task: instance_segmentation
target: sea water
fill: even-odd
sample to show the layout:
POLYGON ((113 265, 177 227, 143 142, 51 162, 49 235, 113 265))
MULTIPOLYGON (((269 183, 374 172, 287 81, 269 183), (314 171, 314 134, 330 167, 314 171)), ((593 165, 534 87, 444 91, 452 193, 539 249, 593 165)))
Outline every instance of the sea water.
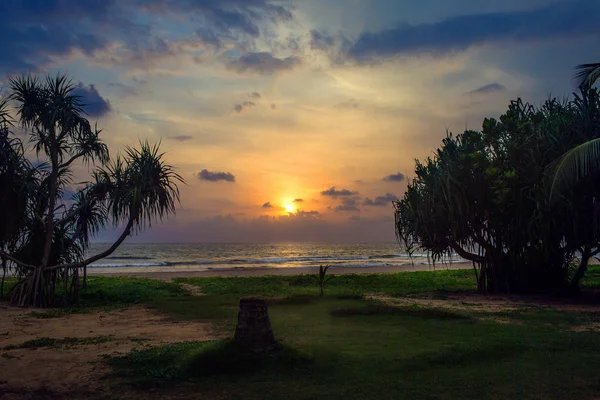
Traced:
MULTIPOLYGON (((433 264, 426 254, 419 253, 409 256, 398 243, 348 244, 313 243, 287 243, 253 244, 217 243, 199 244, 187 243, 183 244, 161 243, 124 243, 113 254, 90 265, 94 273, 137 272, 233 270, 245 268, 280 268, 317 267, 326 264, 336 267, 385 267, 422 265, 433 264)), ((93 243, 88 251, 89 256, 95 254, 109 247, 109 244, 93 243)), ((444 263, 465 261, 455 255, 445 259, 444 263)), ((443 267, 443 263, 438 261, 436 266, 443 267)))

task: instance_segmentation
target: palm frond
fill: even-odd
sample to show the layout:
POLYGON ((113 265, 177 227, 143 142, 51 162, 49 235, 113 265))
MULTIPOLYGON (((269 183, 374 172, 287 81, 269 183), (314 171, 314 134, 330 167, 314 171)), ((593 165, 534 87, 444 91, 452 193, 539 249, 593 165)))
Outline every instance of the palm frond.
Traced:
POLYGON ((577 87, 582 88, 591 88, 600 77, 600 63, 590 63, 588 64, 584 64, 578 65, 575 69, 575 74, 573 80, 577 87))
POLYGON ((574 186, 577 182, 586 177, 595 176, 600 175, 600 137, 581 144, 568 151, 561 159, 556 168, 552 182, 550 192, 550 198, 552 202, 556 201, 558 197, 566 192, 574 186))

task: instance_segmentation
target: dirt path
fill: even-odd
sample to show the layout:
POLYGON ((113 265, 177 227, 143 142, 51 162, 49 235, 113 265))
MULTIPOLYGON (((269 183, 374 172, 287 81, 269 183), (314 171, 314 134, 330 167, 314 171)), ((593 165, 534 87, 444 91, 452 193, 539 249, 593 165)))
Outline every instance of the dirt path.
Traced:
POLYGON ((26 310, 5 306, 0 306, 0 371, 0 398, 55 398, 57 392, 66 395, 75 389, 79 395, 86 393, 101 395, 106 386, 101 379, 108 371, 104 363, 100 362, 102 355, 114 355, 128 352, 135 347, 152 346, 168 343, 195 340, 211 340, 217 338, 209 323, 173 321, 154 311, 141 307, 135 307, 107 312, 97 312, 86 314, 71 314, 59 318, 43 319, 31 317, 32 309, 26 310), (85 338, 98 343, 88 344, 78 344, 55 347, 4 349, 8 346, 18 346, 29 340, 39 339, 45 337, 62 339, 66 337, 85 338), (34 390, 38 392, 31 397, 34 390), (50 393, 47 397, 44 393, 50 393))
POLYGON ((554 299, 547 297, 498 295, 498 296, 481 295, 474 293, 467 293, 463 294, 452 294, 443 299, 428 298, 396 297, 382 296, 374 294, 368 297, 393 305, 413 305, 415 304, 427 307, 484 312, 494 312, 509 311, 529 309, 552 309, 561 311, 578 312, 596 312, 600 311, 600 305, 595 302, 577 301, 576 299, 568 298, 562 299, 558 298, 554 299))

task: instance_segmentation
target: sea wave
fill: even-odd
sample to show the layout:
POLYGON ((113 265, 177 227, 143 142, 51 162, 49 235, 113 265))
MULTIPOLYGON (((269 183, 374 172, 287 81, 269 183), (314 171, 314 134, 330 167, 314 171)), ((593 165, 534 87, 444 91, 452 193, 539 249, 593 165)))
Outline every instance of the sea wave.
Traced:
POLYGON ((128 267, 144 267, 167 266, 171 265, 167 262, 143 262, 141 263, 128 263, 124 264, 108 263, 92 264, 87 267, 91 268, 105 268, 128 267))
POLYGON ((109 256, 104 259, 119 260, 147 260, 154 259, 154 257, 138 256, 109 256))
MULTIPOLYGON (((414 258, 426 259, 427 255, 416 254, 411 257, 406 254, 382 254, 384 255, 337 256, 293 257, 238 258, 186 260, 144 261, 155 259, 151 257, 136 257, 124 256, 106 258, 112 262, 101 262, 97 264, 90 264, 90 268, 144 267, 186 267, 201 266, 208 269, 213 269, 217 266, 228 269, 250 267, 254 266, 259 267, 310 267, 325 263, 335 266, 354 267, 369 267, 394 265, 410 263, 414 263, 414 258)), ((429 264, 425 261, 418 264, 429 264)))
MULTIPOLYGON (((93 268, 97 267, 102 268, 115 267, 150 266, 167 266, 220 265, 275 265, 305 263, 325 262, 336 263, 345 261, 366 260, 378 257, 362 256, 323 256, 319 257, 277 257, 255 258, 214 259, 210 260, 205 259, 199 260, 190 260, 154 262, 137 262, 109 263, 92 264, 89 266, 93 268)), ((138 260, 151 259, 153 258, 135 257, 116 257, 111 260, 138 260)))

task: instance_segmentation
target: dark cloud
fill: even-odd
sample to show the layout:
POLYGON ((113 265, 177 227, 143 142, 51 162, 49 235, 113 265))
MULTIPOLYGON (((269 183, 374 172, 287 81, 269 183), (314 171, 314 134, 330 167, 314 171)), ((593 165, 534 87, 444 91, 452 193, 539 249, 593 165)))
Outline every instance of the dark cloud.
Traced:
POLYGON ((270 75, 279 72, 292 69, 301 63, 300 58, 293 56, 282 58, 274 57, 270 52, 256 52, 254 53, 248 53, 235 60, 230 61, 226 63, 227 68, 235 71, 239 73, 246 73, 244 72, 256 73, 264 75, 270 75))
POLYGON ((489 84, 488 84, 473 90, 466 93, 467 95, 488 94, 498 92, 502 92, 506 90, 506 87, 498 83, 491 83, 489 84))
POLYGON ((206 169, 202 169, 198 174, 198 178, 201 180, 213 182, 222 181, 231 182, 235 182, 235 176, 228 172, 211 172, 206 169))
POLYGON ((299 210, 295 213, 292 214, 298 217, 309 218, 321 217, 319 216, 321 215, 318 211, 312 210, 314 211, 309 211, 299 210))
POLYGON ((333 36, 331 36, 326 33, 316 30, 310 30, 310 48, 314 50, 318 50, 325 51, 329 50, 335 44, 335 40, 333 36))
POLYGON ((334 211, 339 212, 360 212, 360 211, 358 207, 359 198, 357 197, 354 197, 350 198, 343 198, 342 203, 334 208, 334 211))
POLYGON ((366 206, 385 206, 390 205, 391 202, 399 199, 396 196, 391 193, 387 193, 384 195, 375 197, 375 199, 367 198, 364 200, 362 204, 366 206))
MULTIPOLYGON (((8 55, 0 61, 0 70, 4 73, 36 72, 55 59, 78 51, 88 56, 95 56, 97 51, 109 49, 111 44, 120 43, 119 54, 129 54, 128 61, 147 62, 149 58, 168 56, 183 49, 176 44, 181 40, 187 44, 221 47, 224 40, 251 43, 273 24, 293 19, 288 6, 277 1, 265 0, 141 0, 129 2, 113 0, 80 0, 76 1, 60 0, 11 0, 2 2, 2 11, 0 15, 0 54, 8 55), (154 32, 156 24, 142 21, 157 21, 193 21, 202 26, 193 36, 188 32, 182 32, 181 36, 187 39, 174 38, 168 41, 157 38, 154 32)), ((123 59, 115 54, 113 62, 118 62, 123 59)))
POLYGON ((256 99, 260 99, 261 97, 260 93, 257 92, 253 92, 249 94, 250 97, 256 99))
POLYGON ((241 113, 243 110, 256 106, 256 103, 255 103, 251 101, 243 101, 243 102, 234 106, 234 111, 238 113, 241 113))
POLYGON ((267 202, 263 204, 262 207, 263 208, 273 208, 273 205, 269 202, 267 202))
POLYGON ((193 139, 193 136, 187 135, 179 135, 177 136, 169 136, 168 139, 170 139, 182 142, 187 141, 193 139))
POLYGON ((76 49, 87 55, 109 44, 109 39, 105 36, 93 33, 83 29, 83 25, 87 25, 95 19, 98 26, 105 25, 112 6, 112 1, 98 2, 90 0, 77 2, 70 2, 54 0, 42 1, 15 0, 2 2, 2 11, 0 15, 0 54, 4 55, 0 64, 0 69, 10 73, 37 72, 40 64, 48 63, 54 56, 66 56, 76 49), (76 26, 70 25, 77 22, 76 26))
POLYGON ((311 50, 321 52, 327 55, 334 65, 344 64, 346 56, 353 43, 342 34, 332 35, 326 32, 315 30, 311 30, 309 36, 309 46, 311 50))
POLYGON ((473 46, 506 41, 512 41, 520 43, 557 38, 579 38, 599 34, 597 15, 600 15, 600 3, 596 0, 578 0, 569 2, 558 2, 548 6, 530 11, 489 13, 485 14, 470 14, 448 18, 438 22, 415 25, 402 25, 377 32, 365 32, 353 43, 348 52, 348 57, 353 60, 368 62, 390 57, 420 53, 430 53, 436 55, 465 50, 473 46))
POLYGON ((276 110, 277 108, 276 104, 271 104, 271 106, 270 106, 272 110, 276 110))
POLYGON ((107 114, 111 111, 111 107, 110 102, 101 96, 94 85, 85 86, 81 82, 71 91, 72 95, 79 96, 79 101, 83 104, 82 108, 89 116, 96 117, 101 117, 107 114))
POLYGON ((405 175, 399 172, 397 173, 388 175, 381 179, 384 181, 393 182, 399 182, 404 181, 405 177, 405 175))
POLYGON ((299 203, 305 201, 301 198, 297 198, 292 201, 295 203, 299 203))
POLYGON ((323 196, 339 197, 342 196, 351 196, 359 194, 357 191, 353 191, 346 189, 341 189, 339 190, 334 187, 330 187, 332 188, 322 191, 321 194, 323 196))

